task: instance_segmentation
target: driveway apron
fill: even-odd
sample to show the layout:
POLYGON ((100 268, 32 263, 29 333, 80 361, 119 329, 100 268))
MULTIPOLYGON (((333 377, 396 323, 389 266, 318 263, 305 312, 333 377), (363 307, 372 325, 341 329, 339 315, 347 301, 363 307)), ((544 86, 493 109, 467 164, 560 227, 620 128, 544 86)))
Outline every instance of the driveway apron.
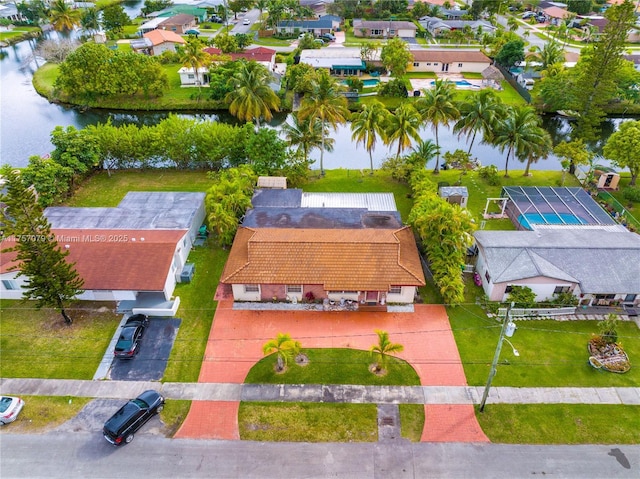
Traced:
MULTIPOLYGON (((262 346, 279 333, 288 333, 302 344, 303 348, 350 348, 367 350, 377 342, 376 328, 388 331, 391 341, 402 344, 405 350, 397 356, 407 361, 415 368, 423 386, 466 386, 466 381, 458 352, 444 307, 437 305, 415 305, 415 313, 365 312, 261 311, 233 310, 233 301, 226 300, 220 302, 216 311, 198 382, 243 383, 250 368, 263 357, 262 346)), ((471 405, 425 405, 426 417, 422 441, 484 442, 488 440, 480 428, 471 405)), ((239 439, 237 417, 239 403, 208 401, 193 401, 188 415, 175 437, 185 438, 239 439)))

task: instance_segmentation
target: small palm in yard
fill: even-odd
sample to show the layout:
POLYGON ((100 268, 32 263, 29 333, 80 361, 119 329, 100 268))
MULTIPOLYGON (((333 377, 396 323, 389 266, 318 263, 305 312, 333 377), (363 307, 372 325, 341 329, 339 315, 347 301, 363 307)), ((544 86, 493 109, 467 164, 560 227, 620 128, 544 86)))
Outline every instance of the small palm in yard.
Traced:
POLYGON ((372 356, 377 357, 377 361, 372 370, 375 374, 382 374, 386 372, 386 367, 388 359, 390 355, 402 352, 404 348, 404 346, 398 343, 393 343, 390 341, 388 332, 380 330, 375 331, 378 336, 378 343, 370 348, 370 352, 372 356))
POLYGON ((292 339, 288 333, 278 333, 276 338, 269 341, 263 346, 263 352, 266 356, 275 352, 277 355, 276 372, 284 372, 285 369, 289 361, 293 358, 300 352, 301 346, 300 342, 292 339))

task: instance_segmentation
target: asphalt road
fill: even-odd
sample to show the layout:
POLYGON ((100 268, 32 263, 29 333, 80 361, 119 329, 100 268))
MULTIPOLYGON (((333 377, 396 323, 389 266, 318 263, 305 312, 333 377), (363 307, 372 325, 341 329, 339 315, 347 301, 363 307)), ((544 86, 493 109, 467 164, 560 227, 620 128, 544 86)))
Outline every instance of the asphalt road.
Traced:
POLYGON ((59 432, 38 435, 14 435, 3 432, 0 436, 0 475, 3 479, 22 478, 111 478, 116 477, 193 478, 266 479, 337 478, 354 479, 439 478, 510 479, 543 477, 593 479, 640 478, 640 446, 531 446, 511 445, 389 442, 375 443, 265 443, 238 441, 174 440, 152 435, 137 436, 131 444, 118 448, 109 445, 98 432, 59 432))

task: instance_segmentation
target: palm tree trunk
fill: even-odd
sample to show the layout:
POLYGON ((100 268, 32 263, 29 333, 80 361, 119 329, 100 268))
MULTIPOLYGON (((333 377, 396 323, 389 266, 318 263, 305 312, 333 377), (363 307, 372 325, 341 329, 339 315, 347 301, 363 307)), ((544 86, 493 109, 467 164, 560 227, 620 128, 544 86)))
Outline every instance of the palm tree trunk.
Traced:
POLYGON ((374 171, 373 167, 372 152, 373 151, 369 150, 370 162, 371 175, 373 175, 374 171))
POLYGON ((472 147, 474 143, 477 132, 477 130, 474 130, 474 131, 470 145, 468 151, 469 156, 471 153, 472 147))
POLYGON ((527 162, 524 174, 523 176, 530 176, 529 170, 532 162, 533 157, 531 156, 529 156, 527 160, 527 162))
POLYGON ((506 159, 505 168, 505 172, 504 177, 507 178, 509 177, 508 171, 508 167, 509 159, 512 149, 511 145, 508 150, 508 153, 506 159))
POLYGON ((436 123, 434 126, 437 152, 436 150, 436 164, 433 173, 435 174, 439 174, 440 168, 440 151, 439 146, 438 131, 438 127, 436 123))
POLYGON ((401 152, 401 139, 398 139, 398 148, 396 156, 396 160, 398 160, 401 152))
POLYGON ((321 146, 321 151, 320 164, 321 176, 324 176, 323 161, 323 155, 325 147, 325 135, 324 137, 325 131, 325 126, 324 117, 322 120, 322 132, 321 139, 322 137, 321 146))

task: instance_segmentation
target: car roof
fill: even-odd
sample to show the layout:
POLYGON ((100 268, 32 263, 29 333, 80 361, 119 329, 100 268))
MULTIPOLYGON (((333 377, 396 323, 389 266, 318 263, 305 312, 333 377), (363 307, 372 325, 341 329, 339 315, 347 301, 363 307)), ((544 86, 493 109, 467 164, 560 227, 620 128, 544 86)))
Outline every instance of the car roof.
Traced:
POLYGON ((117 432, 130 418, 141 410, 141 409, 132 399, 123 406, 109 419, 107 421, 104 426, 108 430, 113 432, 117 432))

